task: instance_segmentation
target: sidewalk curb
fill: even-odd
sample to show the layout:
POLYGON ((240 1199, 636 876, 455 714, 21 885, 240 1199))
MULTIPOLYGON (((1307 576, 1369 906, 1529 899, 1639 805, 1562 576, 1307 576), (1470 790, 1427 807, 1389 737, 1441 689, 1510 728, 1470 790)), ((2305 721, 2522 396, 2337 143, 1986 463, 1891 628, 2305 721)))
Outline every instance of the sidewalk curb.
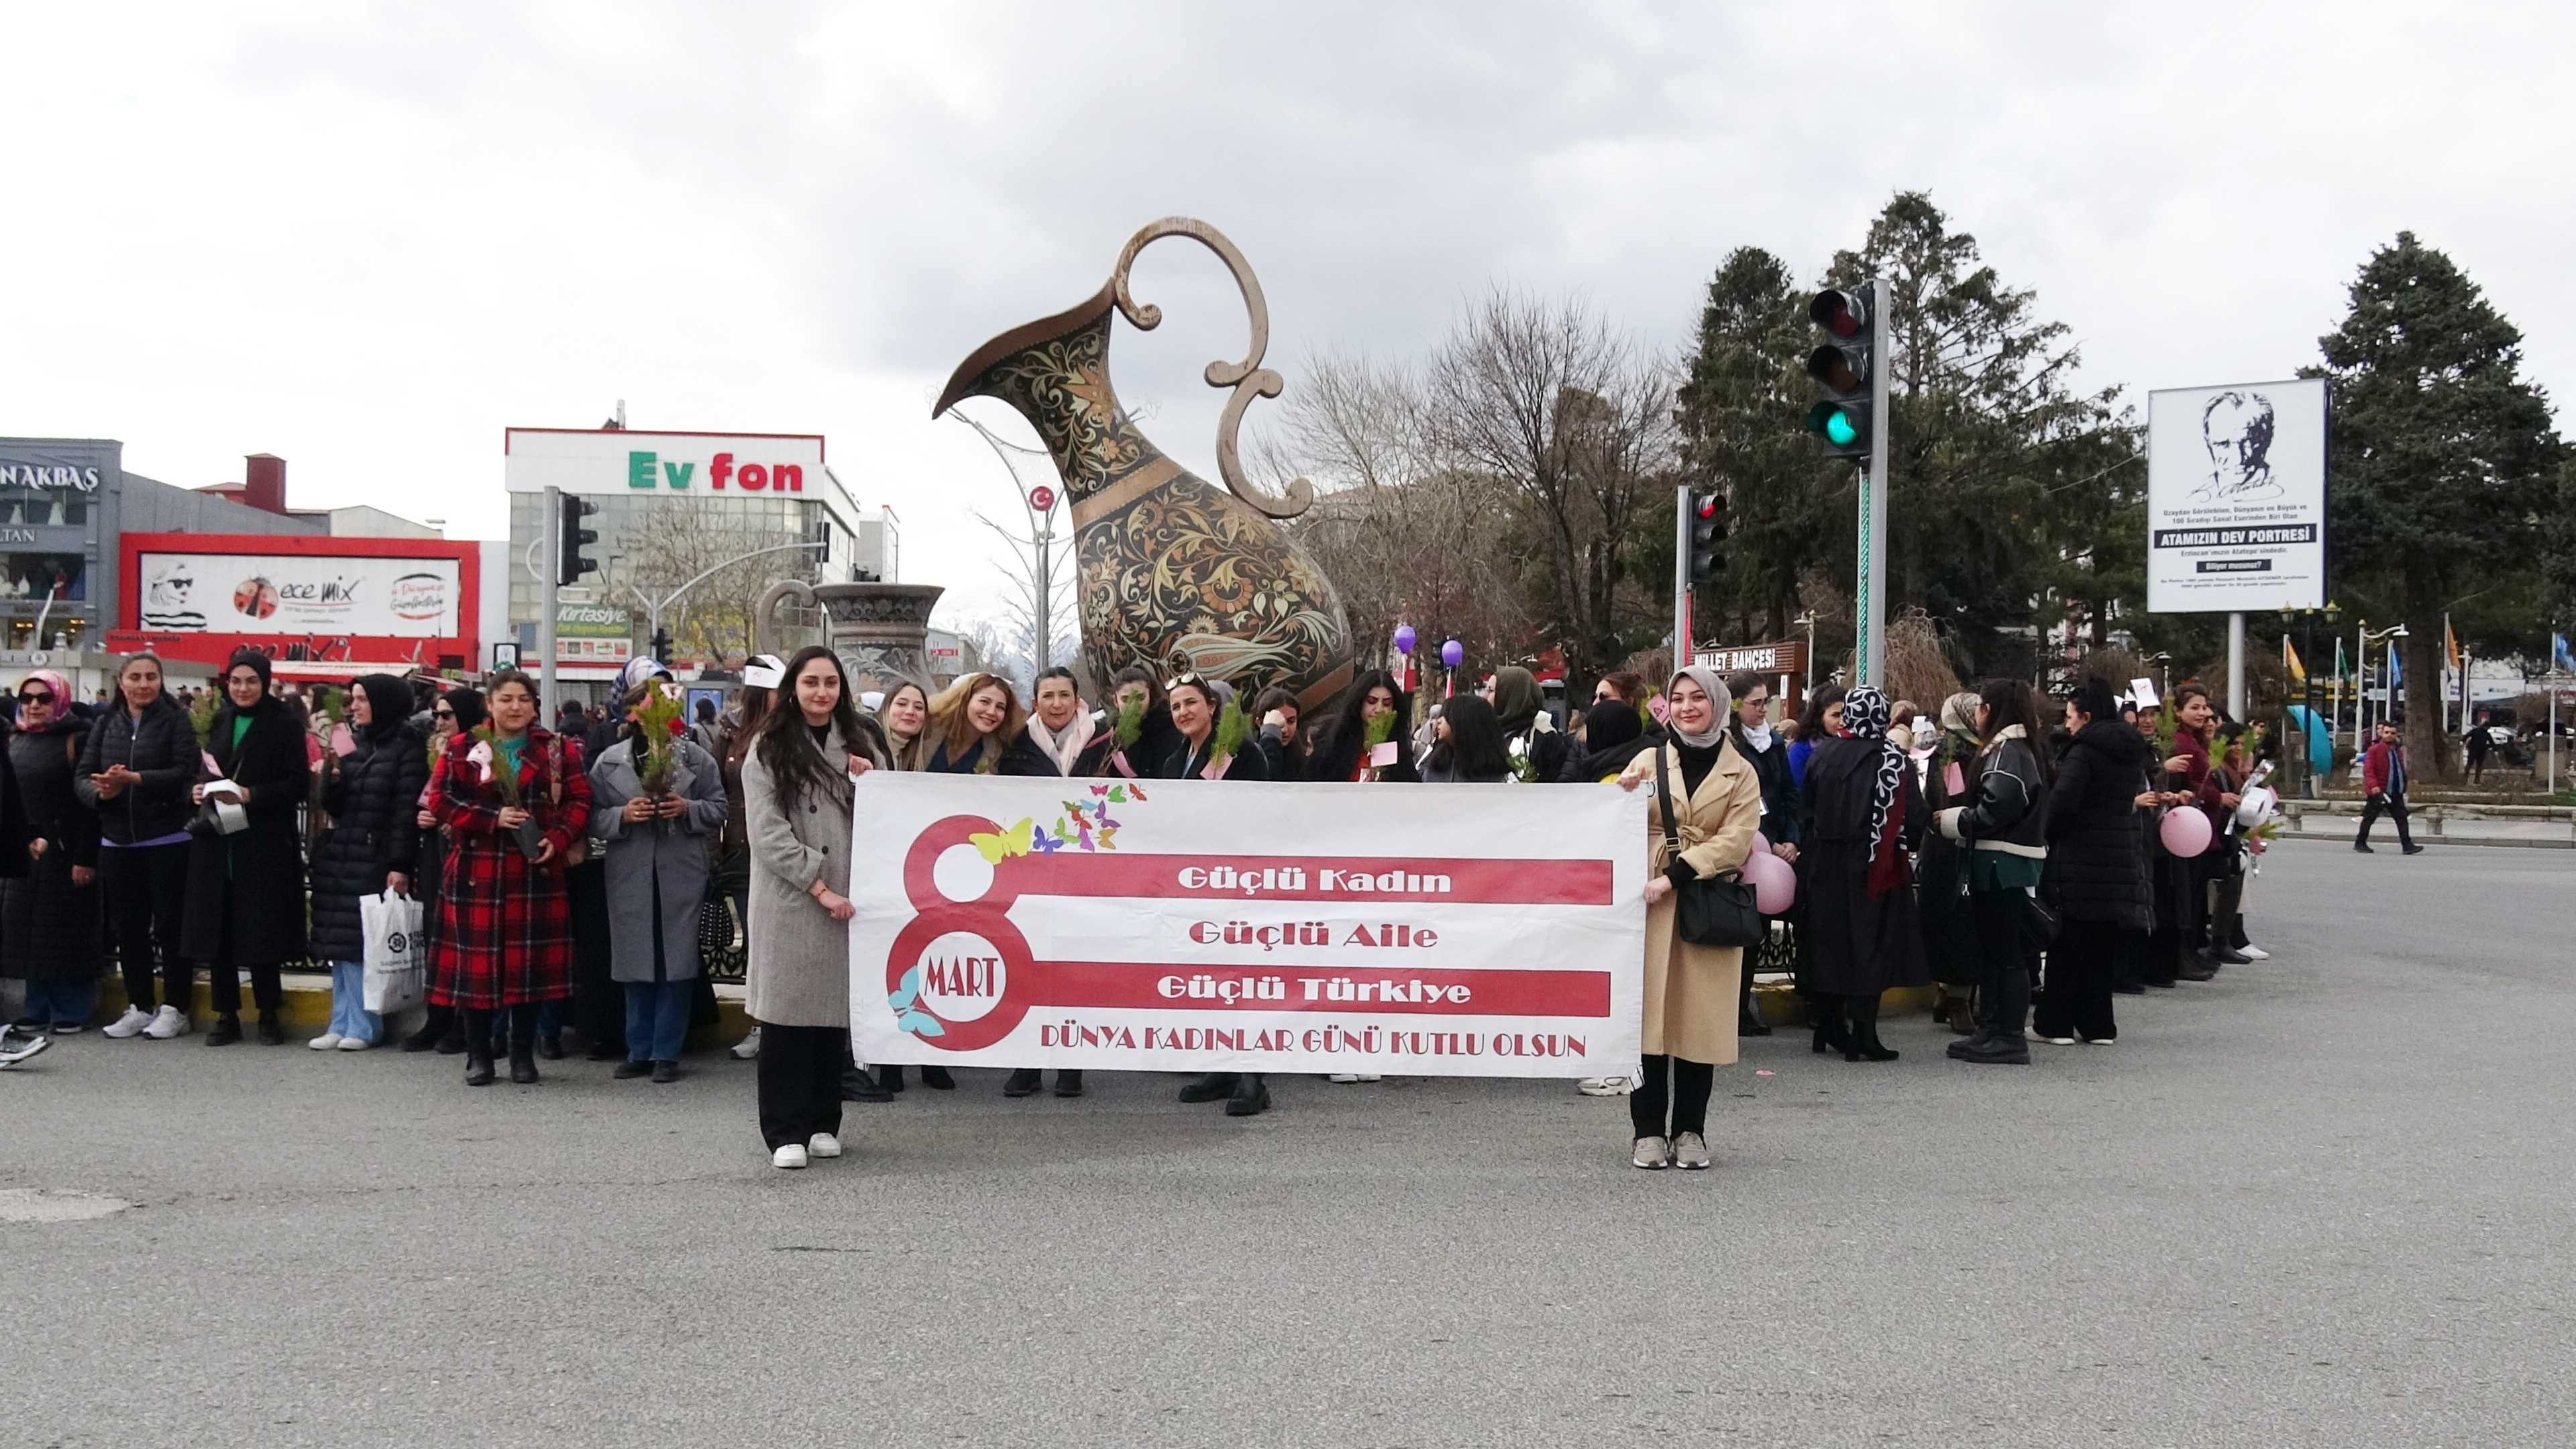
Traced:
MULTIPOLYGON (((303 1045, 296 1037, 318 1035, 331 1023, 331 989, 326 975, 291 971, 283 974, 280 1017, 294 1045, 303 1045)), ((745 1010, 741 985, 727 982, 717 984, 719 1019, 715 1025, 693 1029, 686 1043, 691 1050, 735 1044, 752 1026, 745 1010)), ((128 1005, 122 983, 112 969, 100 982, 98 1022, 112 1022, 128 1005)), ((193 992, 190 1017, 200 1031, 214 1019, 210 984, 201 971, 193 992)), ((393 1014, 388 1020, 387 1039, 408 1034, 420 1025, 425 1008, 415 1007, 393 1014)), ((255 1017, 245 985, 243 1016, 255 1017)))

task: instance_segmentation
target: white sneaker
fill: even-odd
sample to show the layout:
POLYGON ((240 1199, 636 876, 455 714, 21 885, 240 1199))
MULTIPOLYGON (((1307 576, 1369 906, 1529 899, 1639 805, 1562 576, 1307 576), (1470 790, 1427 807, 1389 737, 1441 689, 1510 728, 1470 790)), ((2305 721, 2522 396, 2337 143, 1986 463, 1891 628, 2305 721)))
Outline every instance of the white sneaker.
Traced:
POLYGON ((1334 1073, 1327 1076, 1327 1081, 1336 1084, 1355 1084, 1363 1079, 1358 1075, 1353 1073, 1334 1073))
POLYGON ((143 1028, 143 1034, 149 1038, 165 1040, 187 1034, 191 1028, 191 1021, 175 1007, 165 1004, 152 1016, 148 1025, 143 1028))
POLYGON ((336 1049, 345 1052, 365 1051, 371 1048, 373 1044, 371 1040, 355 1036, 343 1036, 337 1041, 336 1049))
POLYGON ((2270 953, 2250 943, 2236 948, 2238 952, 2253 961, 2262 961, 2271 959, 2270 953))
POLYGON ((1584 1078, 1578 1084, 1578 1089, 1582 1094, 1590 1096, 1608 1096, 1625 1095, 1633 1092, 1634 1084, 1633 1079, 1627 1076, 1584 1078))
POLYGON ((791 1143, 777 1148, 772 1155, 773 1166, 782 1169, 802 1169, 809 1165, 808 1150, 806 1146, 791 1143))
POLYGON ((747 1035, 730 1050, 732 1056, 739 1060, 752 1060, 758 1058, 761 1030, 756 1023, 747 1035))
POLYGON ((1632 1155, 1632 1167, 1649 1170, 1662 1170, 1670 1165, 1672 1158, 1670 1143, 1662 1136, 1649 1136, 1635 1139, 1632 1155))
POLYGON ((832 1133, 817 1133, 811 1137, 806 1150, 811 1159, 831 1159, 843 1155, 843 1148, 838 1138, 832 1133))
POLYGON ((2108 1046, 2115 1045, 2117 1040, 2116 1036, 2107 1036, 2100 1038, 2089 1038, 2085 1039, 2086 1044, 2096 1046, 2108 1046))
POLYGON ((2034 1042, 2062 1046, 2075 1044, 2075 1038, 2071 1036, 2045 1036, 2034 1028, 2026 1031, 2027 1039, 2034 1042))
POLYGON ((327 1051, 336 1049, 342 1045, 344 1038, 335 1033, 327 1032, 309 1040, 307 1044, 310 1049, 318 1051, 327 1051))
POLYGON ((102 1035, 119 1039, 129 1038, 141 1032, 154 1021, 154 1014, 130 1005, 116 1021, 102 1028, 102 1035))
POLYGON ((52 1040, 47 1036, 22 1034, 13 1028, 0 1029, 0 1071, 12 1068, 49 1048, 52 1040))
POLYGON ((1712 1166, 1712 1156, 1702 1133, 1685 1131, 1677 1134, 1672 1143, 1672 1162, 1675 1167, 1685 1170, 1705 1170, 1712 1166))

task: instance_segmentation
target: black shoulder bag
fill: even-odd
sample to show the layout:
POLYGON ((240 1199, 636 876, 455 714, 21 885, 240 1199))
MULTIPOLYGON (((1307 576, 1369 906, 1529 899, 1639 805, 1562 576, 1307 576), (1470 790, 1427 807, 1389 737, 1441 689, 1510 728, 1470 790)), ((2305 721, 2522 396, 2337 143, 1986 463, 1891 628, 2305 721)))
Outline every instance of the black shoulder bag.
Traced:
MULTIPOLYGON (((1767 941, 1769 924, 1756 905, 1754 886, 1742 879, 1740 871, 1726 870, 1714 877, 1675 882, 1675 931, 1686 943, 1717 948, 1745 948, 1767 941)), ((1678 861, 1681 851, 1664 750, 1659 744, 1655 749, 1658 799, 1669 856, 1678 861)))

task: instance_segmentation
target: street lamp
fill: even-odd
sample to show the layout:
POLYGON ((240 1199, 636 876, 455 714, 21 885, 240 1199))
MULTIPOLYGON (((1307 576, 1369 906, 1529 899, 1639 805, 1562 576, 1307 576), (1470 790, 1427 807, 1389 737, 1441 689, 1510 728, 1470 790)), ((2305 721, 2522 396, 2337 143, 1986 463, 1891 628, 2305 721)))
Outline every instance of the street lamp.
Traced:
MULTIPOLYGON (((2306 714, 2297 732, 2298 742, 2297 755, 2303 797, 2310 799, 2319 797, 2309 740, 2317 722, 2315 628, 2320 615, 2330 628, 2339 623, 2340 609, 2331 599, 2322 609, 2284 605, 2279 611, 2285 632, 2294 622, 2302 628, 2302 701, 2306 714)), ((2333 732, 2329 726, 2327 735, 2330 745, 2333 732)))
MULTIPOLYGON (((1815 636, 1817 617, 1813 610, 1808 610, 1791 621, 1793 627, 1803 626, 1807 631, 1806 670, 1806 695, 1812 697, 1815 690, 1815 636)), ((1806 701, 1801 699, 1799 712, 1803 712, 1806 701)))

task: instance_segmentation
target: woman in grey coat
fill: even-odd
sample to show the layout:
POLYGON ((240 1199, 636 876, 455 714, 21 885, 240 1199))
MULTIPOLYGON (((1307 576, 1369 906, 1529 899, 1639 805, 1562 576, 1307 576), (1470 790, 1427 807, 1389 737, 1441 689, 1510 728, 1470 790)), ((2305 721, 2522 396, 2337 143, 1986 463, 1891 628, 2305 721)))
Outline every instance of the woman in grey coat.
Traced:
POLYGON ((782 694, 761 723, 741 766, 749 851, 747 1006, 762 1033, 757 1075, 760 1125, 775 1166, 788 1169, 840 1155, 841 1081, 849 1022, 848 922, 856 912, 848 897, 854 776, 885 763, 856 707, 836 656, 820 646, 800 650, 788 663, 782 694))
POLYGON ((686 735, 667 737, 671 773, 661 792, 644 789, 640 711, 659 682, 647 680, 626 695, 627 721, 618 742, 602 753, 589 770, 593 793, 592 832, 606 843, 604 882, 610 926, 610 977, 624 989, 626 1058, 612 1074, 620 1079, 650 1074, 657 1084, 678 1080, 678 1060, 689 1025, 693 990, 701 973, 696 922, 712 876, 711 843, 726 821, 728 807, 719 764, 686 735))

